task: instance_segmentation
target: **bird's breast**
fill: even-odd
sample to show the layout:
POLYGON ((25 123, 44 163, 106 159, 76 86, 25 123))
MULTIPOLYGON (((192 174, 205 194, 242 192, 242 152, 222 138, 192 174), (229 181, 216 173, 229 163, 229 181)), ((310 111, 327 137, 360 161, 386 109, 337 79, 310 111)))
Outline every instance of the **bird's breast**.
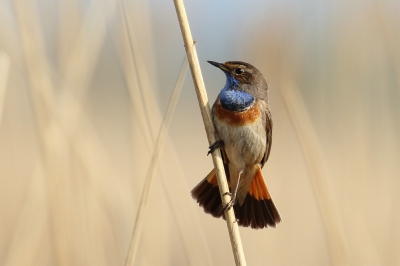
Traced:
POLYGON ((224 141, 224 149, 229 160, 233 167, 238 170, 244 170, 247 166, 256 164, 260 162, 265 152, 266 144, 266 132, 264 120, 264 116, 262 110, 262 101, 256 101, 251 107, 244 111, 240 112, 234 112, 224 109, 218 99, 214 105, 213 110, 213 118, 215 127, 220 139, 224 141))
POLYGON ((230 111, 222 107, 221 100, 217 101, 214 107, 214 115, 219 121, 224 122, 230 125, 238 126, 242 126, 248 124, 250 124, 254 122, 259 118, 261 114, 260 109, 257 104, 252 104, 250 107, 243 111, 230 111))
POLYGON ((219 95, 220 102, 223 108, 230 111, 239 112, 247 110, 250 107, 255 103, 255 98, 250 94, 244 91, 239 90, 236 85, 232 87, 228 85, 226 85, 221 91, 219 95))

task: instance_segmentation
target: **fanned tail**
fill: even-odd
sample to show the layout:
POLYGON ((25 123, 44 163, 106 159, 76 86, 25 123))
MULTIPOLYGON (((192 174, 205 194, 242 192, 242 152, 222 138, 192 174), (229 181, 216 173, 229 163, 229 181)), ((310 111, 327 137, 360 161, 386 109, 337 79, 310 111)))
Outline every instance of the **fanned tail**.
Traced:
POLYGON ((247 227, 251 226, 251 228, 256 229, 261 229, 268 226, 275 227, 277 223, 281 222, 281 218, 272 200, 266 185, 260 168, 258 167, 250 185, 247 195, 242 205, 237 203, 234 205, 235 215, 238 220, 238 223, 240 226, 247 227))
POLYGON ((222 208, 222 203, 214 168, 195 188, 193 188, 191 192, 192 196, 203 208, 206 213, 210 213, 214 217, 219 218, 223 215, 222 208))
MULTIPOLYGON (((258 167, 250 185, 248 192, 242 205, 237 202, 234 205, 234 212, 239 225, 245 227, 250 227, 254 229, 261 229, 267 227, 274 227, 282 220, 271 198, 266 185, 260 168, 258 167)), ((217 218, 223 217, 222 204, 215 172, 214 168, 191 192, 192 196, 206 212, 217 218)))

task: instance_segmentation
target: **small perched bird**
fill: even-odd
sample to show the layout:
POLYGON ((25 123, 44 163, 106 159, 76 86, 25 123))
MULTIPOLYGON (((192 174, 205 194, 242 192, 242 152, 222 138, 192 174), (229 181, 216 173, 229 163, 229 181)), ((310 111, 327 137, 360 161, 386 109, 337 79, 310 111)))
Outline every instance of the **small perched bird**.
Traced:
POLYGON ((223 207, 214 168, 191 192, 192 196, 206 212, 217 218, 221 217, 226 209, 233 207, 239 225, 259 229, 269 226, 274 226, 282 220, 271 198, 261 171, 270 154, 272 138, 272 122, 267 93, 268 85, 259 70, 250 64, 238 61, 231 61, 224 63, 208 61, 212 65, 222 70, 226 76, 226 83, 216 100, 212 108, 212 118, 219 140, 210 146, 209 154, 220 147, 232 199, 226 206, 223 207))

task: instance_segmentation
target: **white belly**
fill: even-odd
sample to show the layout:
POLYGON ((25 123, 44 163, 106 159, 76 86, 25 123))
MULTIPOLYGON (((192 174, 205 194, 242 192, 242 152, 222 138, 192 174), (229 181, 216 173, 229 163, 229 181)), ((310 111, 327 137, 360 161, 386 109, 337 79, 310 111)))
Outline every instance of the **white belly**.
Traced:
POLYGON ((223 140, 225 153, 229 162, 229 166, 231 193, 237 187, 237 199, 241 205, 247 194, 250 185, 256 171, 260 169, 260 164, 266 152, 266 137, 267 139, 266 125, 263 120, 267 119, 264 111, 265 103, 261 101, 257 101, 254 105, 247 110, 242 112, 230 112, 222 108, 218 99, 213 107, 213 117, 215 127, 220 139, 223 140), (240 175, 240 182, 238 182, 240 175))
POLYGON ((224 149, 231 164, 233 164, 238 171, 244 171, 247 166, 252 166, 259 163, 263 157, 266 149, 266 134, 265 127, 261 120, 264 116, 260 116, 257 120, 250 124, 239 126, 235 125, 231 125, 223 121, 215 121, 215 126, 220 137, 224 142, 224 149))

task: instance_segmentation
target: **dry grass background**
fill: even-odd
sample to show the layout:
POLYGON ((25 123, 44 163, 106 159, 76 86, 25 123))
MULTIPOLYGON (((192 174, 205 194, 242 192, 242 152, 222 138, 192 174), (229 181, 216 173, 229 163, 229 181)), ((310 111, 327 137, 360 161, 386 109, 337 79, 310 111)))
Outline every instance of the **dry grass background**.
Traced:
MULTIPOLYGON (((172 1, 90 0, 86 1, 4 0, 0 4, 0 265, 124 265, 130 240, 155 141, 184 60, 184 49, 172 1)), ((241 229, 242 239, 248 265, 400 265, 400 195, 400 42, 400 5, 398 1, 353 0, 349 1, 219 1, 187 2, 186 6, 210 100, 214 100, 224 82, 223 75, 206 64, 206 60, 224 61, 241 60, 252 63, 261 70, 269 83, 274 124, 274 143, 270 159, 263 171, 283 220, 276 229, 259 230, 241 229)), ((211 158, 206 157, 207 143, 191 81, 188 75, 173 115, 151 186, 135 265, 233 265, 226 223, 204 214, 188 193, 212 168, 211 158)))

